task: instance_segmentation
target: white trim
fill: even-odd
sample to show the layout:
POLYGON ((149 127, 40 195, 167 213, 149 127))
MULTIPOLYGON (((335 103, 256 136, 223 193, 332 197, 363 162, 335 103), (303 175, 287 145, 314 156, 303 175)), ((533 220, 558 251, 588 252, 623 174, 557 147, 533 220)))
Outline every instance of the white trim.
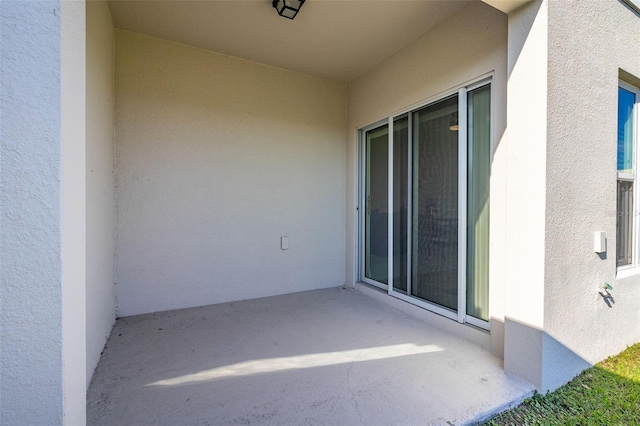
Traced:
POLYGON ((363 127, 358 130, 363 134, 369 131, 383 126, 387 124, 388 124, 388 118, 384 118, 384 119, 379 120, 374 123, 371 124, 363 127))
POLYGON ((635 175, 633 174, 618 172, 618 175, 617 180, 627 181, 631 181, 631 182, 635 181, 635 175))
POLYGON ((461 323, 465 322, 466 312, 467 268, 466 256, 467 250, 467 200, 468 158, 467 148, 468 142, 467 133, 467 117, 468 113, 467 104, 467 90, 461 87, 458 92, 458 182, 458 315, 457 320, 461 323))
MULTIPOLYGON (((639 235, 640 218, 638 217, 640 213, 640 198, 637 191, 638 187, 638 168, 640 164, 640 133, 640 88, 635 87, 633 92, 635 96, 634 110, 632 112, 633 120, 632 141, 634 148, 634 165, 633 163, 634 174, 636 178, 634 184, 633 217, 633 251, 632 253, 633 265, 639 266, 640 260, 640 255, 639 251, 640 246, 639 235)), ((625 86, 629 87, 633 87, 624 82, 621 82, 623 89, 625 86)))
POLYGON ((640 88, 634 86, 628 83, 623 80, 619 80, 618 82, 618 86, 628 91, 636 94, 640 93, 640 88))
POLYGON ((490 331, 490 322, 479 319, 469 315, 465 315, 465 323, 469 324, 474 326, 485 330, 490 331))
MULTIPOLYGON (((461 88, 464 88, 468 91, 473 90, 493 82, 494 71, 484 74, 478 78, 472 79, 462 84, 450 88, 436 94, 424 100, 414 104, 407 108, 404 108, 396 112, 393 112, 390 116, 395 119, 405 114, 408 114, 429 105, 436 103, 441 100, 445 99, 458 93, 461 88)), ((385 121, 382 120, 378 122, 385 121)))
POLYGON ((466 93, 477 89, 490 84, 492 83, 493 73, 491 73, 491 76, 478 80, 473 84, 468 85, 463 87, 466 89, 466 93))
POLYGON ((363 169, 362 162, 362 155, 363 147, 362 137, 363 133, 362 130, 358 130, 357 135, 356 158, 356 182, 357 186, 356 191, 356 197, 355 216, 356 220, 355 233, 355 248, 356 252, 354 257, 355 261, 354 282, 357 282, 361 280, 361 270, 362 266, 361 257, 363 253, 362 246, 362 218, 361 214, 363 209, 363 188, 362 173, 363 169))
MULTIPOLYGON (((615 251, 616 267, 616 278, 620 278, 634 275, 640 271, 640 239, 639 235, 640 217, 640 199, 638 192, 638 168, 640 164, 640 138, 639 134, 640 128, 638 121, 640 121, 640 88, 631 85, 622 80, 618 80, 618 87, 634 95, 634 105, 632 113, 633 120, 632 137, 633 154, 632 163, 632 173, 625 173, 616 171, 616 180, 624 181, 633 183, 634 192, 632 202, 631 239, 631 263, 626 265, 617 266, 618 257, 617 246, 615 251)), ((618 213, 618 206, 616 200, 616 213, 618 213)), ((616 145, 618 135, 616 130, 616 145)), ((619 110, 616 118, 619 119, 619 110)))
POLYGON ((359 281, 376 287, 382 289, 386 291, 388 290, 388 285, 371 279, 364 276, 363 275, 359 281))
POLYGON ((366 131, 365 129, 360 129, 358 135, 358 188, 357 192, 358 196, 358 200, 357 207, 358 211, 357 234, 358 238, 357 243, 357 250, 356 281, 362 281, 364 278, 364 261, 365 251, 364 247, 365 231, 364 232, 365 210, 366 206, 365 201, 365 180, 364 175, 366 172, 366 161, 364 153, 366 149, 365 137, 366 131))
POLYGON ((388 236, 388 264, 387 289, 389 293, 393 290, 394 258, 393 248, 394 244, 393 235, 393 207, 393 161, 394 147, 393 143, 394 139, 393 130, 393 117, 389 117, 388 120, 388 177, 387 181, 388 201, 387 226, 388 236))
POLYGON ((637 266, 631 265, 623 265, 625 266, 617 267, 615 278, 617 279, 621 279, 633 276, 640 274, 640 267, 636 265, 637 266))
MULTIPOLYGON (((632 141, 634 148, 634 162, 633 167, 635 178, 634 184, 633 215, 633 244, 632 253, 633 265, 639 266, 640 260, 640 255, 639 251, 640 246, 639 235, 640 218, 638 216, 640 213, 640 198, 637 191, 638 183, 638 168, 640 164, 640 137, 639 133, 640 129, 640 88, 635 87, 633 92, 635 95, 635 101, 632 113, 633 118, 632 141)), ((620 82, 623 88, 628 87, 633 87, 624 82, 620 82)))
POLYGON ((413 114, 407 112, 408 122, 408 136, 407 140, 408 164, 407 171, 408 175, 407 194, 407 234, 406 238, 407 250, 407 273, 406 294, 411 296, 412 288, 412 279, 413 275, 412 266, 413 248, 412 244, 413 224, 413 148, 410 142, 413 140, 413 114))

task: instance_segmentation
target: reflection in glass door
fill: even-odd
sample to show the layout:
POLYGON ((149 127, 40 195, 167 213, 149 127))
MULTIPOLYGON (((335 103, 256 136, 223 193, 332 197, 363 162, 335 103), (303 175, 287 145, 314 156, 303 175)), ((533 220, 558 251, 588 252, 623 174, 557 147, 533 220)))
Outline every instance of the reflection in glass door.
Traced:
POLYGON ((413 199, 412 232, 412 278, 411 295, 456 311, 458 307, 458 130, 458 96, 456 95, 413 112, 413 182, 412 195, 413 199))
POLYGON ((365 164, 364 191, 365 195, 364 204, 365 211, 364 254, 364 280, 373 284, 388 284, 388 274, 388 126, 384 125, 365 132, 365 153, 366 159, 365 164))

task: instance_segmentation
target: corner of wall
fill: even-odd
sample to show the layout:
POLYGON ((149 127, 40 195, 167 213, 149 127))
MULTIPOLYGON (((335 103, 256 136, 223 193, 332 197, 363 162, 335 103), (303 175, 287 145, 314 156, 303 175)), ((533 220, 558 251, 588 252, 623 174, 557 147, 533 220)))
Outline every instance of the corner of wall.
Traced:
POLYGON ((86 240, 87 258, 86 280, 87 284, 86 306, 87 310, 87 327, 86 331, 87 347, 86 383, 89 384, 107 339, 115 322, 115 232, 114 137, 115 121, 114 36, 113 22, 106 1, 91 1, 86 3, 86 36, 87 44, 86 71, 87 85, 86 102, 87 106, 86 117, 86 158, 87 236, 86 240))
POLYGON ((546 1, 540 0, 528 4, 509 14, 508 43, 507 130, 508 141, 506 181, 505 260, 505 297, 504 360, 505 370, 533 384, 539 389, 543 383, 543 346, 545 295, 545 239, 546 217, 547 87, 547 45, 548 29, 546 1))
POLYGON ((61 139, 60 174, 61 235, 62 287, 62 355, 63 425, 85 424, 86 419, 86 364, 87 360, 86 319, 86 261, 87 257, 86 240, 86 135, 86 11, 84 2, 63 2, 61 4, 61 38, 62 44, 61 67, 61 116, 60 135, 61 139))
POLYGON ((506 372, 526 381, 536 387, 536 389, 541 389, 543 382, 543 331, 538 328, 520 322, 507 317, 504 326, 505 330, 504 353, 504 368, 506 372))
POLYGON ((134 33, 116 30, 116 201, 117 205, 116 250, 117 313, 124 316, 345 285, 345 239, 345 88, 344 84, 134 33), (280 237, 289 236, 290 249, 281 250, 280 237), (281 91, 281 79, 291 81, 289 90, 281 91))

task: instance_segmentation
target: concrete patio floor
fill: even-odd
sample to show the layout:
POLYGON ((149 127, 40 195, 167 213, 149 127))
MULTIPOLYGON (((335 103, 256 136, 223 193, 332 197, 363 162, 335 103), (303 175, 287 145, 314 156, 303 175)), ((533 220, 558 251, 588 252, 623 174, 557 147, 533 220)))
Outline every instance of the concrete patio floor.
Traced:
POLYGON ((504 373, 500 360, 478 345, 456 337, 363 292, 354 289, 334 288, 266 298, 122 318, 118 320, 108 341, 90 386, 87 399, 87 424, 92 425, 225 425, 248 424, 307 425, 458 425, 479 422, 497 410, 520 401, 533 391, 531 386, 504 373))

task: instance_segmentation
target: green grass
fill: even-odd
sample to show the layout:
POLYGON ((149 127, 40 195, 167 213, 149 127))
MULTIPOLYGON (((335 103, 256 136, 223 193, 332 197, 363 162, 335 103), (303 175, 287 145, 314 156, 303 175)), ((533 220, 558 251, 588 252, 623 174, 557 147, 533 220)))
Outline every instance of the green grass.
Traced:
POLYGON ((545 395, 537 394, 526 400, 519 406, 501 414, 485 424, 490 426, 507 425, 640 425, 640 342, 617 355, 609 358, 582 373, 566 385, 545 395))

